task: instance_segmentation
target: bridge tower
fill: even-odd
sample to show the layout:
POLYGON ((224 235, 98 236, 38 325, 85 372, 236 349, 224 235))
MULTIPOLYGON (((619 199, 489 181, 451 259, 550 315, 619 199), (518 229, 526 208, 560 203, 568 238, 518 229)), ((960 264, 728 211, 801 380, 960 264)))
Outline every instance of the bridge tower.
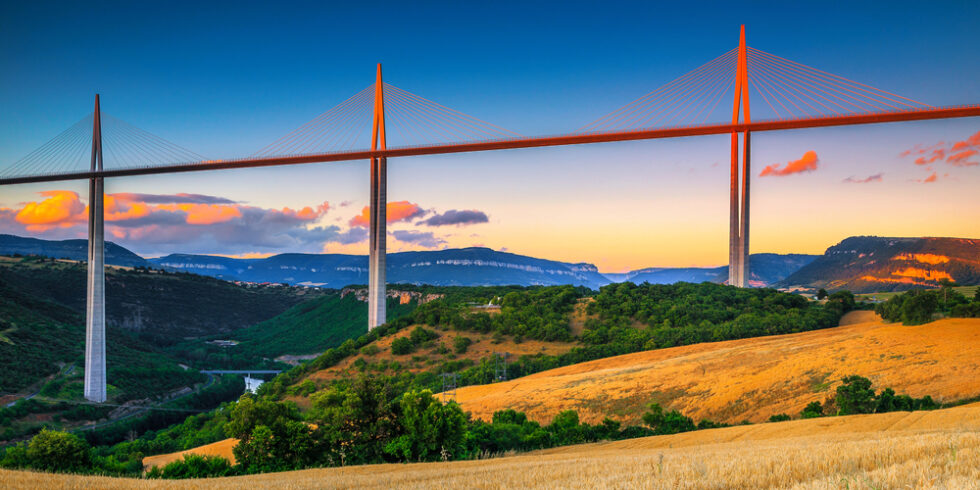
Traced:
MULTIPOLYGON (((104 216, 104 186, 102 177, 89 178, 88 249, 85 362, 84 379, 84 397, 88 400, 101 403, 106 400, 105 311, 104 216)), ((96 94, 93 118, 93 128, 91 162, 91 172, 103 171, 103 159, 99 94, 96 94)))
MULTIPOLYGON (((385 157, 371 157, 370 162, 370 180, 369 227, 369 287, 368 296, 369 310, 368 329, 370 330, 386 322, 386 194, 387 182, 385 157)), ((376 151, 386 149, 384 109, 384 95, 381 66, 380 62, 377 67, 371 150, 376 151)))
MULTIPOLYGON (((729 284, 740 287, 747 287, 749 279, 749 210, 750 170, 750 131, 744 130, 742 138, 741 188, 739 188, 739 143, 738 132, 731 132, 731 176, 730 199, 730 239, 729 284)), ((747 72, 747 53, 745 41, 745 28, 742 24, 737 56, 732 125, 739 124, 740 109, 744 110, 744 123, 750 123, 749 84, 747 72)))

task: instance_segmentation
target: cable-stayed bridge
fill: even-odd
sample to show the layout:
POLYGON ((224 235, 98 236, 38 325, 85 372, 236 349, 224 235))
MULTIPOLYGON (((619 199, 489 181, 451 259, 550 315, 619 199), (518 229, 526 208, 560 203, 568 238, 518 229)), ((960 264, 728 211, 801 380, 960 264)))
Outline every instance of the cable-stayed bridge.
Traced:
POLYGON ((462 113, 384 82, 379 64, 374 83, 245 159, 209 159, 101 112, 98 94, 93 112, 22 159, 0 169, 0 185, 75 180, 89 180, 89 274, 87 287, 85 397, 95 401, 105 401, 104 280, 104 179, 114 177, 344 161, 370 160, 369 329, 385 323, 385 283, 387 158, 721 134, 731 134, 729 285, 746 286, 749 275, 750 136, 753 132, 980 116, 980 105, 936 107, 747 46, 743 26, 738 46, 622 107, 570 133, 547 136, 525 136, 462 113))

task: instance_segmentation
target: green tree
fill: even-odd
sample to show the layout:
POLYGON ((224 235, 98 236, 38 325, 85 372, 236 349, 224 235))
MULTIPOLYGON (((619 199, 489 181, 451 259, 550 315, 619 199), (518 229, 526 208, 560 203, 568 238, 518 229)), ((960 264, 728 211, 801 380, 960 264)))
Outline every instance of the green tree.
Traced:
POLYGON ((824 415, 824 408, 820 402, 815 401, 808 404, 801 413, 801 418, 805 419, 823 417, 824 415))
POLYGON ((817 293, 816 297, 818 300, 822 300, 828 297, 828 293, 825 288, 820 288, 817 293))
POLYGON ((218 456, 187 454, 181 460, 173 461, 162 467, 154 467, 146 474, 147 478, 177 479, 196 478, 208 478, 230 476, 237 474, 237 472, 227 459, 218 456))
POLYGON ((335 465, 366 464, 386 461, 385 445, 397 435, 398 429, 395 407, 396 391, 386 379, 370 377, 362 375, 346 385, 336 385, 311 396, 312 407, 308 414, 308 419, 319 426, 323 438, 324 464, 335 465))
POLYGON ((910 295, 904 302, 902 306, 902 315, 903 323, 907 325, 914 325, 926 323, 932 321, 932 315, 938 310, 939 302, 938 296, 935 291, 915 291, 913 295, 911 290, 910 295))
POLYGON ((229 421, 225 426, 225 431, 229 438, 247 439, 256 427, 261 425, 270 426, 280 419, 299 420, 299 414, 295 405, 290 403, 284 403, 267 400, 261 400, 250 394, 244 394, 232 408, 229 421))
POLYGON ((439 337, 439 334, 433 331, 420 326, 419 326, 411 331, 409 338, 412 343, 417 346, 422 344, 430 340, 433 340, 439 337))
POLYGON ((441 403, 429 390, 413 391, 404 393, 399 402, 401 413, 397 420, 402 433, 385 446, 385 451, 407 461, 436 461, 440 459, 453 459, 462 452, 466 421, 466 416, 455 402, 441 403))
POLYGON ((877 401, 875 397, 875 391, 871 388, 872 384, 869 379, 855 375, 843 377, 843 384, 837 388, 837 396, 836 400, 839 415, 863 414, 873 413, 877 405, 877 401))
POLYGON ((778 422, 787 421, 791 420, 791 418, 788 414, 782 413, 780 414, 773 415, 769 418, 769 422, 778 422))
POLYGON ((468 337, 464 336, 456 336, 453 340, 454 351, 458 354, 462 354, 467 352, 469 346, 472 344, 472 340, 468 337))
POLYGON ((415 345, 409 338, 405 337, 401 337, 393 340, 391 344, 391 351, 393 355, 404 355, 409 354, 415 350, 415 345))
POLYGON ((31 467, 38 469, 50 471, 81 471, 91 466, 91 458, 89 445, 83 440, 74 434, 44 429, 32 438, 28 444, 26 452, 26 456, 31 467))
POLYGON ((574 410, 566 410, 558 413, 547 427, 548 431, 554 435, 554 441, 555 445, 563 445, 576 444, 584 442, 584 435, 577 412, 574 410))
POLYGON ((692 419, 683 415, 679 412, 675 410, 665 412, 659 404, 655 402, 651 402, 648 406, 648 411, 642 415, 642 419, 657 435, 668 434, 673 434, 696 430, 697 428, 692 419))
POLYGON ((652 402, 647 405, 648 410, 642 416, 643 422, 652 429, 654 429, 662 423, 664 419, 664 412, 661 406, 657 402, 652 402))
POLYGON ((298 469, 312 465, 316 460, 319 453, 319 438, 318 430, 299 420, 299 415, 295 404, 268 400, 256 400, 252 395, 244 395, 231 411, 230 419, 225 428, 227 434, 241 441, 232 449, 237 461, 245 471, 252 473, 298 469))

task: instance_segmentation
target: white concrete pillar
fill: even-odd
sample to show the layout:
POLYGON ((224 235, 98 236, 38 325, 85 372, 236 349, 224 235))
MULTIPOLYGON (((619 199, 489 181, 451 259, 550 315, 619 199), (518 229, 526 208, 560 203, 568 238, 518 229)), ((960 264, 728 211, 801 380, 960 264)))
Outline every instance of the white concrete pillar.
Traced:
MULTIPOLYGON (((102 178, 91 178, 89 184, 88 247, 88 263, 86 317, 85 368, 84 373, 84 397, 88 400, 96 402, 105 402, 107 396, 105 334, 105 307, 104 218, 104 187, 102 178)), ((91 171, 101 171, 103 167, 100 111, 98 94, 96 96, 93 132, 93 142, 91 171)))

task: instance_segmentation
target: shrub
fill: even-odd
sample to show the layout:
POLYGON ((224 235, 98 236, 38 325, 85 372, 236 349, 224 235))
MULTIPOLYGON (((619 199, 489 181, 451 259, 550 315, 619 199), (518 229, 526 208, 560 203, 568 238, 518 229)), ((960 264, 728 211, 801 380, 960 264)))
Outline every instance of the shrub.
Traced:
POLYGON ((376 345, 372 343, 365 346, 360 349, 360 354, 367 356, 371 356, 375 355, 380 352, 380 348, 376 345))
POLYGON ((769 418, 769 422, 778 422, 787 421, 791 420, 791 417, 787 414, 784 413, 780 414, 773 415, 769 418))
POLYGON ((839 415, 863 414, 871 413, 876 409, 875 392, 871 388, 872 384, 870 380, 860 376, 853 375, 843 377, 843 384, 837 388, 837 396, 836 400, 839 415))
POLYGON ((801 418, 806 419, 812 418, 816 418, 824 416, 824 409, 820 402, 815 401, 808 404, 801 413, 801 418))
POLYGON ((232 476, 238 473, 228 460, 219 456, 188 454, 183 459, 171 462, 161 468, 156 466, 148 472, 146 478, 176 479, 197 478, 204 478, 232 476))
POLYGON ((393 355, 404 355, 409 354, 415 350, 415 346, 409 338, 403 337, 399 337, 401 338, 394 339, 391 344, 391 351, 393 355))
POLYGON ((80 471, 90 466, 91 458, 89 445, 76 435, 65 432, 44 429, 34 436, 27 445, 26 456, 30 462, 30 466, 37 469, 52 471, 80 471))
POLYGON ((462 354, 468 351, 468 347, 472 344, 472 340, 468 337, 462 336, 457 336, 453 339, 453 343, 454 351, 458 354, 462 354))
POLYGON ((412 343, 417 346, 438 338, 439 334, 434 331, 419 326, 411 331, 409 338, 412 343))
POLYGON ((403 394, 399 402, 401 414, 398 420, 402 433, 383 448, 388 453, 401 458, 405 461, 435 461, 441 459, 453 459, 462 452, 464 435, 466 430, 466 416, 457 404, 451 401, 445 404, 436 399, 428 389, 420 392, 412 391, 403 394))
POLYGON ((642 415, 642 419, 657 435, 672 434, 696 430, 696 426, 690 418, 683 415, 679 412, 675 410, 668 412, 664 412, 661 406, 655 402, 651 402, 648 406, 648 411, 642 415))

